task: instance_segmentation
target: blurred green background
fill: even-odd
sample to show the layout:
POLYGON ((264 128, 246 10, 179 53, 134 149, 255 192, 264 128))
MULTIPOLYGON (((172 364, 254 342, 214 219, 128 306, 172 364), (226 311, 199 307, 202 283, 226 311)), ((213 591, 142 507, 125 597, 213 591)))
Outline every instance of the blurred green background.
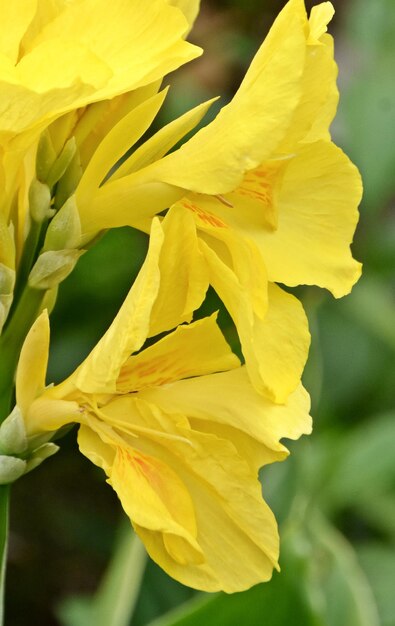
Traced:
MULTIPOLYGON (((335 35, 341 97, 338 116, 332 128, 335 141, 346 151, 362 171, 365 189, 360 222, 354 245, 354 255, 364 263, 364 276, 349 297, 335 302, 329 294, 313 288, 298 290, 310 319, 313 341, 304 380, 313 400, 314 434, 292 445, 293 455, 284 463, 266 468, 262 474, 264 496, 277 514, 282 534, 281 575, 275 574, 272 582, 234 596, 198 594, 174 582, 154 565, 148 562, 132 625, 151 624, 157 626, 257 626, 379 626, 395 626, 395 214, 394 210, 395 188, 395 2, 391 0, 334 0, 336 16, 329 30, 335 35)), ((116 496, 105 483, 102 473, 76 451, 74 430, 63 440, 61 452, 18 483, 13 490, 8 585, 7 623, 17 626, 29 624, 72 626, 88 625, 89 599, 98 586, 117 541, 122 515, 116 496)), ((139 268, 146 249, 146 237, 126 228, 105 234, 101 242, 83 257, 72 276, 63 283, 52 319, 53 351, 50 366, 50 380, 58 381, 72 370, 109 325, 139 268)), ((190 39, 206 48, 204 57, 171 77, 172 87, 160 125, 212 95, 223 94, 222 103, 234 93, 252 56, 285 1, 265 0, 202 0, 202 12, 190 39)), ((229 320, 221 314, 225 329, 229 320)))

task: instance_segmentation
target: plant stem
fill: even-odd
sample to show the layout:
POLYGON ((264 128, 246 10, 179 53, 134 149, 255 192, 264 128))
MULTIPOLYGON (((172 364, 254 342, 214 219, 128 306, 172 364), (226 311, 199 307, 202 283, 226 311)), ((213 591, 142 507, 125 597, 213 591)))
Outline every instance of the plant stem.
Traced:
POLYGON ((14 381, 15 373, 21 349, 25 338, 36 317, 45 294, 45 290, 39 290, 26 287, 21 297, 17 307, 5 330, 0 338, 0 423, 6 418, 11 408, 13 397, 14 381))
POLYGON ((5 588, 6 568, 8 541, 8 521, 9 501, 10 485, 2 485, 0 488, 0 626, 3 626, 4 622, 4 606, 5 588))
POLYGON ((145 549, 138 536, 134 533, 128 524, 127 528, 122 528, 121 536, 113 558, 93 602, 94 616, 92 623, 96 626, 129 626, 139 594, 147 557, 145 549))

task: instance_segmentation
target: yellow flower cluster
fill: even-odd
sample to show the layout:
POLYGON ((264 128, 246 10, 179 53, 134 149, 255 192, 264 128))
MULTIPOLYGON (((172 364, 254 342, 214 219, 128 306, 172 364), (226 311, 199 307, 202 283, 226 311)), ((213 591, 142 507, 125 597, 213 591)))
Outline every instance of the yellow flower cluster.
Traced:
POLYGON ((175 120, 131 151, 152 123, 166 96, 159 86, 163 75, 200 54, 200 50, 183 40, 198 12, 198 1, 127 0, 25 0, 23 12, 18 3, 1 9, 0 69, 3 94, 0 112, 0 177, 4 191, 0 206, 0 327, 0 355, 9 356, 12 335, 19 329, 21 350, 16 377, 16 408, 8 419, 8 433, 22 422, 26 438, 7 453, 28 464, 27 454, 42 458, 52 452, 41 452, 59 428, 73 422, 80 424, 78 439, 81 452, 102 469, 152 558, 177 580, 202 590, 234 592, 268 579, 278 564, 279 542, 275 518, 262 498, 258 469, 288 455, 281 438, 295 439, 311 430, 308 395, 300 383, 311 337, 300 301, 277 285, 311 284, 329 289, 337 297, 347 294, 360 275, 360 264, 352 259, 350 245, 356 224, 362 185, 356 168, 331 140, 329 129, 338 101, 332 37, 325 31, 334 11, 330 1, 314 7, 308 19, 303 0, 290 0, 278 17, 232 101, 206 126, 176 150, 171 150, 201 120, 212 102, 204 103, 175 120), (85 360, 65 382, 47 387, 46 374, 49 346, 48 301, 89 243, 103 230, 127 224, 149 233, 149 253, 113 324, 85 360), (192 321, 211 284, 233 318, 241 343, 245 365, 232 353, 213 317, 192 321), (33 302, 26 328, 20 321, 27 301, 33 302), (146 340, 161 334, 162 338, 146 347, 146 340))

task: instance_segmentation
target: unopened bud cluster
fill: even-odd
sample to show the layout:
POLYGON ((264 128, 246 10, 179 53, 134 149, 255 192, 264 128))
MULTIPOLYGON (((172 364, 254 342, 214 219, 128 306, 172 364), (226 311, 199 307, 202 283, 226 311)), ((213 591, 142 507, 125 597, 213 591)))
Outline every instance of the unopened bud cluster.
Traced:
POLYGON ((43 440, 39 441, 35 439, 29 441, 27 436, 23 417, 17 405, 12 412, 0 426, 0 485, 10 484, 39 465, 47 458, 51 456, 57 452, 58 446, 51 442, 43 440))
POLYGON ((44 226, 44 243, 34 264, 29 274, 28 283, 29 287, 41 290, 53 290, 71 273, 83 251, 79 250, 81 239, 81 227, 79 213, 73 193, 80 177, 80 170, 75 137, 68 139, 58 154, 53 145, 49 131, 43 133, 38 146, 36 161, 36 177, 31 184, 29 194, 29 207, 32 221, 44 226))

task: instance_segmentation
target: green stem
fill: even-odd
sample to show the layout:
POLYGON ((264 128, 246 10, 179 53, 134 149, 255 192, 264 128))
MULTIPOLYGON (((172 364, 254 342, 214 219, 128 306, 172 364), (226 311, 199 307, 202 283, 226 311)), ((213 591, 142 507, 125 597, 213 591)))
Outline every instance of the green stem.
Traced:
POLYGON ((10 410, 13 398, 14 381, 16 369, 21 349, 25 338, 39 311, 46 292, 43 290, 38 290, 26 287, 21 297, 17 307, 5 330, 0 338, 0 423, 6 418, 10 410))
POLYGON ((8 519, 9 501, 10 485, 2 485, 0 488, 0 626, 4 625, 4 608, 5 586, 7 553, 8 541, 8 519))
POLYGON ((16 284, 14 292, 14 296, 13 307, 11 310, 11 316, 14 308, 19 304, 19 300, 27 283, 29 274, 36 258, 40 242, 43 227, 42 223, 39 223, 32 220, 31 226, 23 248, 22 256, 19 264, 16 284))
POLYGON ((93 616, 92 625, 97 626, 129 626, 138 598, 147 558, 145 549, 139 538, 133 532, 128 523, 127 528, 122 528, 121 536, 115 554, 97 593, 93 602, 93 616))

